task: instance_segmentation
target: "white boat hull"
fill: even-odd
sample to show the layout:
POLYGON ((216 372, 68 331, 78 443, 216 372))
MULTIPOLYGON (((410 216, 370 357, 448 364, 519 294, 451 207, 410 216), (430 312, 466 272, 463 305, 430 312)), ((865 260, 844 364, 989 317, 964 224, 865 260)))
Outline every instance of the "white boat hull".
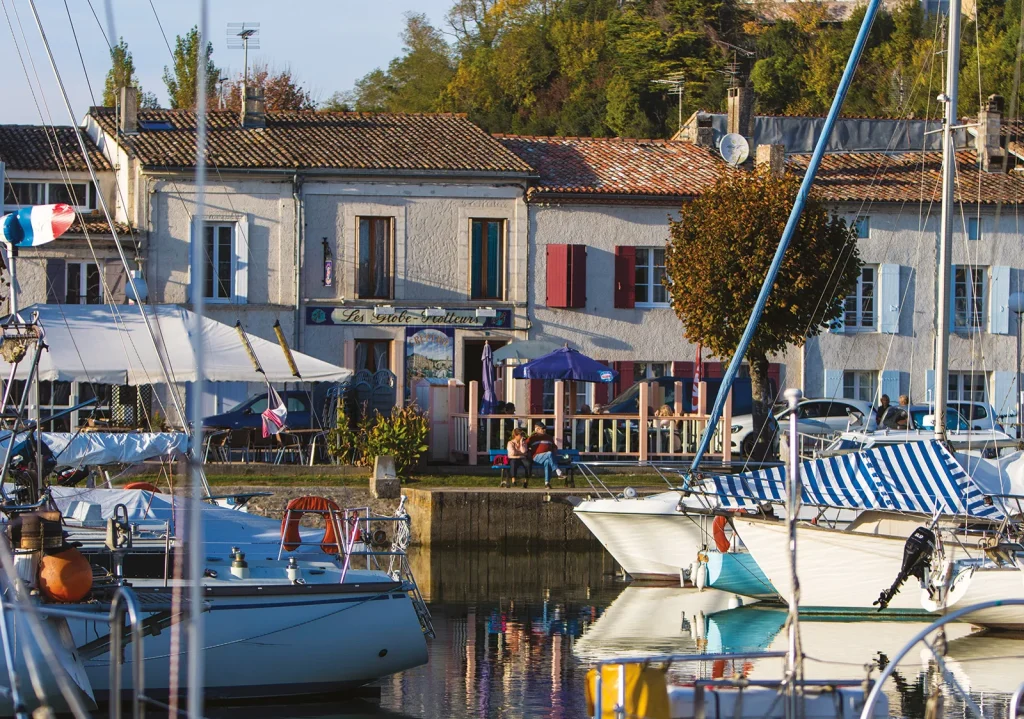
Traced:
MULTIPOLYGON (((972 567, 963 570, 954 578, 946 598, 945 609, 922 592, 922 604, 928 611, 947 613, 972 605, 996 600, 1013 599, 1024 599, 1024 572, 1016 568, 972 567)), ((973 612, 965 617, 964 621, 984 627, 1001 629, 1024 630, 1024 606, 1012 605, 1011 606, 995 607, 973 612)))
MULTIPOLYGON (((797 569, 800 580, 800 609, 834 611, 876 612, 879 608, 874 604, 882 591, 890 586, 901 568, 905 538, 829 529, 800 523, 797 530, 797 569)), ((783 522, 760 520, 736 516, 733 523, 746 548, 782 597, 788 597, 791 590, 787 525, 783 522)), ((886 612, 924 613, 916 580, 911 578, 891 601, 886 612)))

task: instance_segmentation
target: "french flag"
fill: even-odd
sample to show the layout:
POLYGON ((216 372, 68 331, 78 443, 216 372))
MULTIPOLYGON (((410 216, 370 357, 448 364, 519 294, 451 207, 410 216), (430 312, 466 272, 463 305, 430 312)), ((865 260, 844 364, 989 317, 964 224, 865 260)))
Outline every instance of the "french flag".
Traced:
POLYGON ((287 408, 279 394, 273 388, 268 382, 267 386, 268 392, 268 406, 266 410, 261 413, 262 425, 262 435, 264 439, 268 438, 273 435, 279 434, 285 428, 287 420, 287 408))
POLYGON ((75 210, 66 204, 26 206, 16 212, 0 216, 0 227, 2 227, 2 240, 12 246, 23 247, 39 246, 55 240, 67 231, 75 219, 75 210))

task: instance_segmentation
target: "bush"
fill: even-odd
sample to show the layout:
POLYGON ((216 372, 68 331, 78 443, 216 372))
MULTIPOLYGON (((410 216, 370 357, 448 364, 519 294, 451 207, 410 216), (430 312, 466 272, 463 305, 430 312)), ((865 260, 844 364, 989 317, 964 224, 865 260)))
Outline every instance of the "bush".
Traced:
POLYGON ((394 457, 397 472, 402 474, 416 465, 420 457, 428 448, 426 443, 429 430, 427 415, 414 404, 404 407, 394 407, 388 416, 382 415, 375 410, 371 416, 364 405, 358 419, 352 420, 343 403, 338 403, 336 428, 327 434, 327 446, 330 456, 337 462, 359 466, 369 466, 377 456, 390 455, 394 457))

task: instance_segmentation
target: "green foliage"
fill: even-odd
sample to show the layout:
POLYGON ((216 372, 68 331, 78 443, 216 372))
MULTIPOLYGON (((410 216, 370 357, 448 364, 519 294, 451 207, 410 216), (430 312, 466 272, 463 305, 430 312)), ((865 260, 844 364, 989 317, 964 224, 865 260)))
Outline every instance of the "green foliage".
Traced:
POLYGON ((343 403, 338 403, 336 428, 327 433, 327 446, 329 455, 337 462, 359 466, 368 466, 377 456, 390 455, 395 458, 396 469, 401 475, 416 465, 420 457, 428 448, 426 443, 429 430, 427 415, 414 404, 404 407, 394 407, 389 415, 385 416, 374 410, 372 417, 364 405, 356 421, 352 421, 343 403))
POLYGON ((138 88, 141 94, 141 89, 135 76, 135 68, 132 56, 124 39, 120 38, 119 42, 110 49, 111 67, 106 76, 102 103, 106 107, 116 107, 120 88, 133 86, 138 88))
MULTIPOLYGON (((197 97, 197 77, 200 43, 197 27, 193 27, 184 37, 177 35, 173 52, 173 68, 165 66, 163 76, 172 109, 194 109, 197 97)), ((217 82, 220 76, 220 71, 212 61, 213 44, 207 41, 204 54, 206 65, 206 89, 208 97, 212 97, 215 93, 217 82)))
MULTIPOLYGON (((799 187, 799 177, 778 178, 765 172, 734 172, 725 176, 710 190, 682 207, 679 221, 670 221, 670 238, 666 253, 666 273, 673 281, 665 283, 688 340, 702 344, 720 358, 729 358, 737 347, 786 224, 799 187)), ((747 355, 755 399, 766 397, 768 355, 783 351, 788 345, 802 345, 807 337, 818 335, 843 311, 844 297, 855 289, 861 266, 854 228, 830 213, 824 204, 812 196, 806 205, 747 355)))

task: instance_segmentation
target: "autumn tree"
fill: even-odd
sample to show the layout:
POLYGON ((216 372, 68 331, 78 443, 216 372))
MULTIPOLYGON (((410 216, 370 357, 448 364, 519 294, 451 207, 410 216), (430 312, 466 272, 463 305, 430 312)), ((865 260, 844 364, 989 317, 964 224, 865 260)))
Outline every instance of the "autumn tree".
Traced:
MULTIPOLYGON (((184 37, 177 35, 173 52, 173 67, 165 66, 163 76, 172 109, 194 109, 197 98, 198 61, 200 54, 200 44, 198 28, 194 26, 184 37)), ((220 72, 211 59, 213 51, 213 44, 207 41, 203 53, 203 60, 206 64, 206 90, 208 98, 214 96, 220 72)))
MULTIPOLYGON (((289 67, 279 71, 272 69, 266 64, 254 64, 248 74, 248 87, 257 88, 263 92, 266 108, 269 111, 300 110, 314 110, 317 106, 311 92, 302 87, 294 77, 289 67)), ((240 112, 242 99, 242 87, 246 80, 242 73, 225 85, 225 104, 228 109, 240 112)))
MULTIPOLYGON (((753 173, 731 172, 698 198, 682 207, 679 220, 670 222, 670 237, 666 252, 666 284, 674 310, 682 322, 687 340, 707 346, 716 357, 730 359, 738 346, 785 227, 800 185, 799 178, 760 171, 753 173)), ((761 431, 769 415, 768 376, 769 356, 783 351, 789 345, 799 346, 828 327, 843 312, 845 296, 855 290, 861 267, 854 228, 828 210, 812 193, 804 209, 750 347, 746 354, 752 384, 755 436, 762 438, 761 447, 743 448, 763 457, 768 451, 770 433, 761 431)))
POLYGON ((140 107, 158 107, 156 96, 152 93, 144 92, 135 74, 135 68, 132 55, 125 41, 122 37, 118 43, 110 49, 111 67, 106 76, 102 101, 104 107, 115 107, 118 103, 120 87, 135 87, 138 92, 140 107))

